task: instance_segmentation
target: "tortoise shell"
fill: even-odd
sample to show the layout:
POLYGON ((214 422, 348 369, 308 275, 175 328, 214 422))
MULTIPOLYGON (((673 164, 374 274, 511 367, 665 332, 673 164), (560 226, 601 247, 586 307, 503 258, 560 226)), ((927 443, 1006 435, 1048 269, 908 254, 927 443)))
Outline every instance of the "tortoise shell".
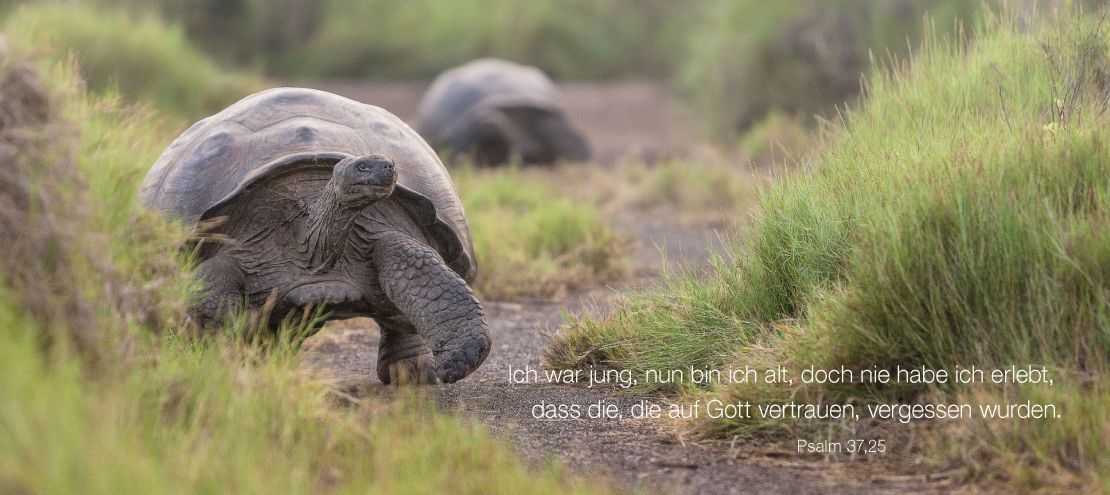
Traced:
POLYGON ((416 119, 416 128, 430 144, 454 154, 476 154, 477 161, 490 164, 502 163, 516 153, 527 163, 552 163, 561 159, 584 161, 590 157, 589 144, 577 129, 570 123, 557 87, 539 68, 486 57, 440 73, 423 98, 416 119))
POLYGON ((561 97, 554 84, 540 69, 497 59, 486 58, 473 61, 440 74, 428 90, 419 107, 417 121, 422 134, 428 136, 443 134, 458 121, 467 119, 470 115, 487 108, 531 108, 558 113, 564 111, 561 97))
POLYGON ((444 261, 466 281, 472 281, 478 272, 470 233, 461 201, 447 171, 435 153, 415 131, 388 111, 323 91, 300 88, 275 88, 248 96, 219 113, 195 123, 165 150, 148 173, 141 190, 141 201, 150 208, 165 212, 193 225, 213 216, 263 180, 284 174, 297 167, 331 167, 345 157, 381 153, 394 159, 398 177, 394 195, 434 243, 444 261))

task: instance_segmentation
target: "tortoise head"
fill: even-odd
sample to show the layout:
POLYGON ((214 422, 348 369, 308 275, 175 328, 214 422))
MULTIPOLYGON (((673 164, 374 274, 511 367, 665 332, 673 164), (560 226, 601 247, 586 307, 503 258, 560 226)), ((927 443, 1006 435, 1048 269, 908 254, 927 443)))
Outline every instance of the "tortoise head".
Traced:
POLYGON ((364 207, 374 202, 388 197, 393 193, 397 178, 393 160, 384 155, 375 154, 365 156, 345 158, 334 166, 332 178, 330 184, 340 204, 345 207, 364 207))

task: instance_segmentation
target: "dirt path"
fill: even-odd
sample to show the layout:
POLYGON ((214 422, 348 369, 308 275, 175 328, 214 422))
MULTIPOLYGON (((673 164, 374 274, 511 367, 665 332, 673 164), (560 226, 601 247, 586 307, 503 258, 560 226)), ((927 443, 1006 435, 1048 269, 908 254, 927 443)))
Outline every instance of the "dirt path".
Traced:
MULTIPOLYGON (((580 405, 583 409, 600 400, 616 405, 625 411, 642 398, 618 396, 613 389, 594 389, 546 384, 512 385, 507 382, 508 368, 538 367, 546 329, 555 328, 561 320, 560 311, 582 305, 581 299, 566 303, 486 304, 495 347, 486 362, 474 375, 458 383, 439 387, 441 407, 477 417, 491 429, 511 440, 526 460, 539 463, 554 455, 577 472, 604 475, 627 487, 694 493, 828 493, 828 483, 804 469, 759 466, 738 461, 726 449, 680 444, 661 423, 631 420, 536 420, 531 417, 531 407, 542 402, 580 405)), ((364 327, 333 330, 314 339, 304 352, 304 359, 316 369, 343 382, 345 387, 358 393, 382 393, 380 384, 370 375, 376 361, 377 332, 370 323, 364 327)))
MULTIPOLYGON (((628 488, 681 493, 733 494, 744 493, 776 494, 863 493, 936 493, 939 487, 920 484, 874 484, 848 474, 852 466, 786 462, 787 466, 741 460, 726 446, 683 444, 663 422, 625 419, 534 420, 531 407, 541 403, 577 404, 584 409, 599 401, 617 405, 622 412, 641 400, 660 404, 660 397, 624 396, 611 387, 597 388, 549 384, 509 384, 508 369, 538 368, 547 337, 561 325, 563 311, 597 313, 616 292, 612 289, 598 289, 556 302, 508 303, 485 303, 495 347, 479 371, 459 383, 439 387, 436 391, 442 409, 473 416, 516 445, 524 459, 539 464, 553 455, 578 473, 603 475, 628 488)), ((357 320, 328 328, 308 341, 302 356, 307 365, 355 395, 388 393, 374 375, 378 331, 372 320, 357 320)), ((640 238, 643 249, 665 243, 682 248, 670 251, 667 260, 675 266, 696 264, 715 237, 697 236, 693 227, 675 227, 669 231, 658 225, 632 230, 647 236, 640 238)))
MULTIPOLYGON (((853 465, 823 466, 811 463, 770 463, 741 460, 727 447, 684 444, 662 422, 638 420, 538 420, 532 418, 531 407, 542 402, 580 405, 583 409, 601 400, 625 410, 641 400, 660 401, 656 398, 620 396, 614 389, 545 384, 509 384, 508 368, 539 367, 546 337, 562 323, 562 312, 598 312, 617 291, 603 288, 562 300, 521 304, 485 302, 494 345, 488 359, 477 372, 463 381, 435 389, 442 408, 475 417, 516 445, 523 457, 537 463, 554 456, 579 473, 602 474, 631 489, 685 493, 933 493, 937 486, 865 483, 860 476, 848 476, 853 465)), ((691 148, 696 134, 691 120, 671 94, 660 85, 643 82, 563 85, 571 118, 588 134, 601 161, 628 155, 650 160, 669 155, 681 155, 691 148)), ((372 320, 357 320, 331 326, 307 342, 302 357, 307 365, 357 394, 386 393, 374 374, 378 334, 372 320)), ((667 219, 622 219, 615 225, 637 239, 637 280, 626 285, 653 281, 662 260, 658 249, 665 246, 670 267, 705 265, 708 251, 722 241, 710 227, 669 223, 667 219)), ((424 83, 303 83, 386 108, 410 122, 425 87, 424 83)))

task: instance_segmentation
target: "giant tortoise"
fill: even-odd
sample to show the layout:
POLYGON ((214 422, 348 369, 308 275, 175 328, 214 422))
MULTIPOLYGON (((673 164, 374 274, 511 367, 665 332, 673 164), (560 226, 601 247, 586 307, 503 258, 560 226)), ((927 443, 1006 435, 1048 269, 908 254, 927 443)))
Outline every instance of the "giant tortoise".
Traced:
POLYGON ((190 225, 207 225, 206 237, 223 242, 203 242, 199 248, 199 272, 206 293, 191 312, 205 327, 219 323, 246 304, 255 308, 270 302, 274 311, 282 314, 324 304, 330 319, 371 316, 382 330, 377 374, 383 382, 452 383, 474 371, 487 356, 491 342, 483 310, 469 286, 478 270, 464 209, 446 170, 433 150, 407 125, 383 109, 321 91, 296 88, 278 88, 257 93, 192 126, 169 146, 147 174, 140 197, 148 207, 166 212, 190 225))
POLYGON ((538 68, 486 57, 440 73, 424 96, 418 110, 416 128, 429 143, 454 155, 468 155, 480 164, 498 164, 517 158, 526 163, 550 163, 559 160, 584 161, 590 157, 588 142, 568 123, 557 88, 538 68))

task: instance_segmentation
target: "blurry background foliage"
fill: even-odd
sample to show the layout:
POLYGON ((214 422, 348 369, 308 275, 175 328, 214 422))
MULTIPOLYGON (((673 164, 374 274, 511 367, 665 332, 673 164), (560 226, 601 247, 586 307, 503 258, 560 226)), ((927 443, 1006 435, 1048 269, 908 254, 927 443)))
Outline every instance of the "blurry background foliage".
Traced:
POLYGON ((57 62, 65 62, 72 52, 78 59, 81 77, 94 91, 123 94, 130 102, 149 102, 165 113, 191 118, 198 118, 215 112, 263 86, 258 77, 239 72, 223 70, 202 52, 193 46, 182 30, 150 14, 132 15, 116 9, 103 10, 87 4, 47 4, 21 7, 10 12, 2 26, 6 36, 19 46, 33 47, 37 56, 57 62))
POLYGON ((10 27, 76 50, 92 86, 118 83, 123 94, 148 93, 156 102, 172 98, 185 102, 185 113, 204 113, 254 89, 250 78, 221 69, 193 55, 186 38, 226 67, 238 67, 279 80, 341 78, 428 80, 443 70, 481 56, 495 56, 539 66, 558 80, 647 78, 666 81, 682 91, 702 113, 707 132, 727 140, 735 139, 772 112, 810 127, 814 115, 832 115, 838 105, 853 101, 861 89, 861 76, 871 68, 870 55, 903 57, 918 45, 928 16, 941 35, 954 32, 957 25, 973 26, 984 3, 964 0, 785 0, 770 2, 755 0, 473 0, 462 2, 451 0, 84 0, 51 7, 52 1, 28 2, 0 0, 0 8, 8 13, 10 27), (121 67, 150 67, 140 74, 120 72, 121 67), (125 16, 139 20, 135 26, 124 28, 125 16), (115 63, 120 54, 140 62, 115 63))
POLYGON ((544 68, 557 78, 588 79, 669 74, 682 56, 684 32, 700 6, 701 1, 635 0, 543 0, 523 2, 512 0, 407 0, 94 0, 110 6, 124 6, 133 11, 154 11, 182 25, 191 38, 225 62, 258 67, 273 75, 325 77, 363 77, 395 79, 426 79, 449 67, 486 55, 524 61, 544 68))
POLYGON ((940 34, 953 33, 958 22, 969 26, 983 3, 976 1, 950 0, 901 0, 879 1, 857 0, 786 0, 771 2, 756 0, 713 0, 704 15, 704 25, 693 31, 685 62, 681 68, 679 83, 704 112, 710 128, 723 135, 746 130, 757 123, 770 111, 775 110, 808 120, 815 114, 829 113, 838 105, 854 100, 861 88, 862 77, 872 66, 871 55, 904 57, 911 48, 919 45, 927 15, 940 34))

